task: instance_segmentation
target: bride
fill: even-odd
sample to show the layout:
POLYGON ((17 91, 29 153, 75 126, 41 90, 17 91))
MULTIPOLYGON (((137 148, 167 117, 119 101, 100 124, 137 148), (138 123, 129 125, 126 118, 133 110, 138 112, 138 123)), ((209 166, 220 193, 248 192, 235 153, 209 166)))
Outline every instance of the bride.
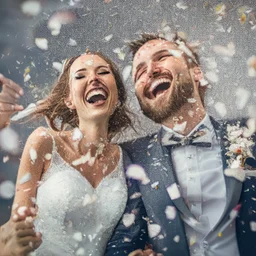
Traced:
MULTIPOLYGON (((42 243, 36 251, 36 255, 87 255, 100 256, 104 254, 108 241, 125 210, 128 194, 124 170, 127 157, 118 145, 110 143, 111 139, 125 128, 131 125, 131 121, 127 114, 127 109, 125 105, 126 95, 125 89, 118 71, 113 63, 101 53, 88 53, 71 58, 65 62, 62 74, 49 96, 38 106, 34 116, 46 116, 51 130, 41 127, 36 129, 29 137, 25 146, 19 167, 13 211, 23 216, 30 207, 38 206, 37 218, 34 222, 35 230, 42 234, 42 243), (67 125, 73 129, 66 130, 67 125)), ((28 247, 32 245, 30 240, 26 238, 24 227, 20 226, 23 231, 23 246, 28 247)))

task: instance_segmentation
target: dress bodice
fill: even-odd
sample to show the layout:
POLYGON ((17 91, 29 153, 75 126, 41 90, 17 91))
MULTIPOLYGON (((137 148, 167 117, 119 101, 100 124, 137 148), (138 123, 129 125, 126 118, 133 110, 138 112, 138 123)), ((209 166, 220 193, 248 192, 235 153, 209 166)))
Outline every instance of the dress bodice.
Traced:
POLYGON ((77 170, 68 164, 59 154, 53 145, 52 159, 50 166, 45 174, 43 175, 41 184, 38 188, 36 202, 39 209, 38 216, 35 222, 36 230, 42 233, 43 244, 36 250, 36 255, 54 255, 59 256, 68 255, 103 256, 107 243, 125 208, 127 199, 127 189, 125 176, 124 172, 122 150, 120 148, 120 160, 115 170, 105 177, 96 188, 93 188, 87 179, 77 170))

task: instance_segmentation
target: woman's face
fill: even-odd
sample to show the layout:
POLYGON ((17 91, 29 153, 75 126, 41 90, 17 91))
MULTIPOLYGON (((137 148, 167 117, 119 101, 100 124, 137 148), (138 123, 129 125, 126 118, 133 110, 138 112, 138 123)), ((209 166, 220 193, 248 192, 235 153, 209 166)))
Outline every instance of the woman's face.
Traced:
POLYGON ((71 103, 68 107, 72 109, 76 109, 80 122, 82 120, 88 121, 91 120, 98 122, 102 120, 108 120, 111 114, 113 113, 118 101, 118 93, 115 78, 112 72, 109 64, 103 59, 97 55, 89 54, 84 54, 76 59, 70 68, 70 93, 68 101, 71 103))

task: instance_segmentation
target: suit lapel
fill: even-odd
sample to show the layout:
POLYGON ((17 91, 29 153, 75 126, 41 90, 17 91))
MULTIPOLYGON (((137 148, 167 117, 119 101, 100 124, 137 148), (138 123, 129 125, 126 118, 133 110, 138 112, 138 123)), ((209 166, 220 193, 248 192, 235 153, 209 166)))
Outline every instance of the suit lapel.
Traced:
MULTIPOLYGON (((229 214, 234 207, 238 204, 240 197, 243 183, 232 177, 227 176, 224 174, 225 181, 226 187, 226 205, 222 215, 215 227, 215 231, 220 225, 224 224, 222 222, 226 220, 225 216, 229 216, 229 214)), ((221 146, 222 157, 223 167, 223 172, 227 167, 228 169, 227 162, 228 158, 226 154, 227 150, 228 149, 230 145, 226 135, 226 127, 227 123, 220 123, 216 122, 212 117, 211 119, 212 123, 215 129, 216 135, 219 140, 220 140, 221 146)))
MULTIPOLYGON (((161 145, 161 141, 162 129, 164 128, 161 128, 156 138, 153 143, 154 143, 153 147, 151 147, 150 152, 152 155, 158 159, 161 159, 161 164, 162 174, 160 175, 161 181, 161 182, 164 186, 166 189, 172 185, 177 183, 177 186, 179 194, 181 194, 179 189, 179 185, 174 171, 171 159, 171 155, 168 148, 161 145)), ((188 218, 194 218, 194 217, 186 205, 182 196, 180 196, 180 197, 176 199, 172 199, 172 201, 181 214, 188 218)))

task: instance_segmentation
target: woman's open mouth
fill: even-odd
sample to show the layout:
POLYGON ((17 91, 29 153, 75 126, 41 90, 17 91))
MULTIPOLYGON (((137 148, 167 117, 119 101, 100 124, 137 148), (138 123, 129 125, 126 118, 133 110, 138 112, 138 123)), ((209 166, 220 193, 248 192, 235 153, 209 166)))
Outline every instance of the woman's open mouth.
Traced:
POLYGON ((108 97, 108 93, 102 88, 96 88, 89 91, 86 96, 86 102, 93 105, 101 105, 105 103, 108 97))

